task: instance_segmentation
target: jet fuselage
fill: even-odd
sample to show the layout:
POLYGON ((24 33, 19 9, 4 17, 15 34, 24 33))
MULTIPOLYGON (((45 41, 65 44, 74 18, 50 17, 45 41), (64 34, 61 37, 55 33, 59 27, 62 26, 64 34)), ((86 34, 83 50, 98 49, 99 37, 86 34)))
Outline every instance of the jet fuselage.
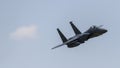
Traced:
POLYGON ((86 31, 82 33, 83 32, 80 32, 78 28, 71 22, 70 23, 70 24, 75 34, 76 35, 68 39, 67 39, 61 31, 57 28, 58 34, 59 34, 61 38, 63 43, 59 45, 52 48, 53 49, 57 48, 64 45, 67 45, 68 48, 72 48, 78 46, 88 40, 88 39, 96 37, 101 35, 107 32, 107 30, 102 28, 100 27, 102 26, 96 27, 98 26, 93 26, 91 27, 86 31))
POLYGON ((77 39, 73 41, 71 41, 71 42, 67 44, 69 48, 75 47, 78 46, 86 41, 91 38, 99 36, 107 32, 107 30, 102 28, 99 28, 94 26, 92 27, 85 32, 81 34, 76 35, 70 38, 69 39, 69 40, 73 38, 77 37, 77 39))

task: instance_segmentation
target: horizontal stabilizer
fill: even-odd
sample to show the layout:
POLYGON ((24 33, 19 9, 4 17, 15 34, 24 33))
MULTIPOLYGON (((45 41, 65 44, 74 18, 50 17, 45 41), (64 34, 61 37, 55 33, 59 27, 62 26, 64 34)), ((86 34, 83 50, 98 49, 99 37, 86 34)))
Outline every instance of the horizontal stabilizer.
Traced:
POLYGON ((57 27, 57 30, 63 42, 63 43, 67 41, 67 39, 59 29, 57 27))
POLYGON ((77 27, 72 23, 72 20, 70 23, 72 27, 72 28, 76 35, 78 34, 82 34, 81 33, 77 27))

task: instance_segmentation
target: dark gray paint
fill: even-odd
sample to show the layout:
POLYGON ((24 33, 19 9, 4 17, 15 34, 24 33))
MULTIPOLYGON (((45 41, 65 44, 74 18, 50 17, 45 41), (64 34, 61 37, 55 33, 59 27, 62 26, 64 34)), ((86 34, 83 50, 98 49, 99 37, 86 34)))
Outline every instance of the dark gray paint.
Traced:
POLYGON ((92 25, 94 26, 91 26, 88 30, 83 33, 81 33, 77 27, 71 22, 70 23, 72 28, 75 34, 76 35, 68 39, 67 39, 61 31, 57 28, 57 30, 63 42, 63 44, 53 47, 52 49, 54 49, 64 45, 67 45, 68 48, 72 48, 78 46, 88 40, 88 39, 96 37, 101 35, 107 32, 107 30, 100 27, 102 26, 99 26, 99 27, 92 25))

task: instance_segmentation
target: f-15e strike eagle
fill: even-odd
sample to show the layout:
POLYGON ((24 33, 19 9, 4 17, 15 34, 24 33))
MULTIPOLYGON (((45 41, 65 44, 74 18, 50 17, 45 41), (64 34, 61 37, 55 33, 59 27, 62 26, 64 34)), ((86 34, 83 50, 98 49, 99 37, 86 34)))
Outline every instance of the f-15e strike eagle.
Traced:
POLYGON ((72 22, 71 20, 70 24, 75 34, 76 35, 68 39, 67 39, 59 29, 60 28, 57 28, 58 34, 59 34, 61 38, 63 43, 59 45, 52 48, 53 49, 57 48, 64 45, 67 45, 68 48, 72 48, 78 46, 88 40, 88 39, 96 37, 101 35, 107 32, 107 30, 102 28, 100 27, 102 26, 91 26, 88 30, 83 33, 81 33, 77 27, 72 23, 72 22))

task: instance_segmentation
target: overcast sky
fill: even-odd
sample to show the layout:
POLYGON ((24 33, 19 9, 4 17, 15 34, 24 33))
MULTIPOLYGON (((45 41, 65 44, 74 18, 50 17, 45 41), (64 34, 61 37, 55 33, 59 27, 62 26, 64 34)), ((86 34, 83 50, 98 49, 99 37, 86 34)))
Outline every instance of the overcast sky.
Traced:
POLYGON ((120 34, 120 0, 0 0, 0 68, 120 68, 120 38, 119 40, 120 34), (108 29, 108 32, 105 34, 96 38, 91 39, 77 47, 73 48, 67 48, 67 46, 64 46, 54 50, 51 50, 51 48, 62 43, 62 42, 56 30, 56 28, 60 28, 60 29, 65 35, 68 38, 75 35, 74 34, 72 29, 70 26, 69 21, 73 21, 76 26, 83 32, 89 28, 90 26, 95 25, 99 26, 100 25, 105 25, 102 27, 108 29))

